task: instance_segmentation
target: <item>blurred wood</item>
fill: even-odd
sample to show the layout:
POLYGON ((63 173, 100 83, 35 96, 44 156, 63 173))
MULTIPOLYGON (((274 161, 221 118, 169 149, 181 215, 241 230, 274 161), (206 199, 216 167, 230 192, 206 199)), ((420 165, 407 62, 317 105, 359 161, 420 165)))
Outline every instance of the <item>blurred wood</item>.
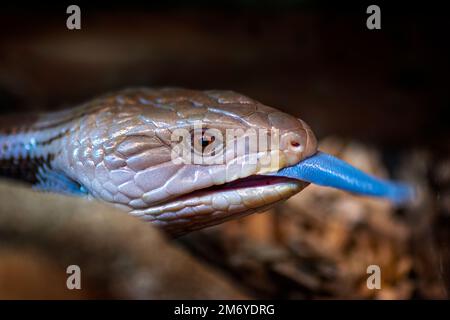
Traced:
POLYGON ((178 248, 155 228, 110 206, 80 199, 51 194, 37 193, 6 180, 0 182, 0 275, 0 298, 5 299, 25 298, 30 299, 116 298, 125 299, 236 299, 246 297, 232 282, 217 271, 200 263, 178 248), (69 265, 78 265, 81 269, 81 290, 67 290, 66 285, 66 270, 69 265))

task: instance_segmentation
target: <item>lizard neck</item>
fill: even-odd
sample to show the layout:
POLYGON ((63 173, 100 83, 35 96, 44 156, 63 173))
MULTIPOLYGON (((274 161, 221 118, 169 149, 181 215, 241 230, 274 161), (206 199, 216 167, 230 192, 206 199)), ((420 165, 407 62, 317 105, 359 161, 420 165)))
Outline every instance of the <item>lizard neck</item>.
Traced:
POLYGON ((72 131, 74 126, 72 121, 54 121, 50 124, 47 120, 42 122, 42 118, 48 119, 48 114, 40 117, 31 116, 23 117, 28 123, 23 122, 18 126, 13 124, 21 122, 21 118, 16 121, 13 117, 3 117, 1 121, 2 125, 0 129, 0 176, 23 181, 32 184, 36 189, 45 190, 51 190, 60 188, 62 193, 68 187, 77 189, 77 185, 69 184, 63 181, 64 172, 62 171, 61 156, 62 150, 67 137, 72 131))

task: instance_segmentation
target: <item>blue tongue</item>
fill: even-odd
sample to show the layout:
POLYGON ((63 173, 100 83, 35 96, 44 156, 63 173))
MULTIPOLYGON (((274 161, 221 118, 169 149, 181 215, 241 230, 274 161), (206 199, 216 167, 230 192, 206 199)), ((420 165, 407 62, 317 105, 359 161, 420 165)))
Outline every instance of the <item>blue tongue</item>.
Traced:
POLYGON ((415 194, 414 189, 410 186, 403 183, 383 180, 367 174, 345 162, 331 155, 321 152, 319 152, 314 155, 300 162, 294 166, 283 168, 273 175, 288 177, 305 181, 322 186, 326 186, 348 191, 353 193, 386 198, 397 204, 403 204, 413 199, 415 194))

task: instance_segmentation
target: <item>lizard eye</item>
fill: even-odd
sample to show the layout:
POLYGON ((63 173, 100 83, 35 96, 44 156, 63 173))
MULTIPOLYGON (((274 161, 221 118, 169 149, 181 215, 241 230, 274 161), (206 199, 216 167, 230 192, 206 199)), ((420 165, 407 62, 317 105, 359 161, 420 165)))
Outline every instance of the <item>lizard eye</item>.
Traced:
POLYGON ((207 147, 211 146, 216 139, 216 137, 210 133, 208 129, 207 128, 205 129, 193 130, 191 133, 191 137, 192 145, 194 152, 202 154, 208 154, 212 152, 211 148, 207 147))
POLYGON ((194 148, 201 149, 203 153, 205 148, 213 142, 214 142, 215 138, 215 137, 210 135, 207 133, 207 129, 202 129, 200 130, 196 130, 192 131, 191 136, 191 140, 194 144, 194 148))
POLYGON ((214 137, 208 137, 202 136, 201 141, 201 145, 203 149, 205 148, 212 143, 215 139, 214 137))

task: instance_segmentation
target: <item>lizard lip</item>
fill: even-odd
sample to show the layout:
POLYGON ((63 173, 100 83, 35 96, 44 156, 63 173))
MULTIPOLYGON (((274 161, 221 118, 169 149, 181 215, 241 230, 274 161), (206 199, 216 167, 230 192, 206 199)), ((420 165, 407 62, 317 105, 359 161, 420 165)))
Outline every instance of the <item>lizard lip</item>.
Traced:
POLYGON ((157 205, 164 205, 164 204, 176 201, 181 201, 185 199, 196 197, 203 196, 207 194, 223 192, 241 189, 276 186, 275 185, 286 183, 303 183, 300 180, 287 177, 280 176, 258 175, 252 175, 247 177, 241 178, 219 185, 215 185, 205 188, 196 190, 191 192, 169 200, 166 202, 157 205))
POLYGON ((232 190, 244 188, 252 188, 257 187, 274 185, 280 183, 291 181, 298 181, 298 180, 286 177, 271 176, 263 175, 254 175, 238 179, 224 184, 222 185, 218 185, 203 189, 197 191, 205 190, 203 191, 209 190, 213 191, 214 190, 222 190, 220 191, 228 190, 232 190))

